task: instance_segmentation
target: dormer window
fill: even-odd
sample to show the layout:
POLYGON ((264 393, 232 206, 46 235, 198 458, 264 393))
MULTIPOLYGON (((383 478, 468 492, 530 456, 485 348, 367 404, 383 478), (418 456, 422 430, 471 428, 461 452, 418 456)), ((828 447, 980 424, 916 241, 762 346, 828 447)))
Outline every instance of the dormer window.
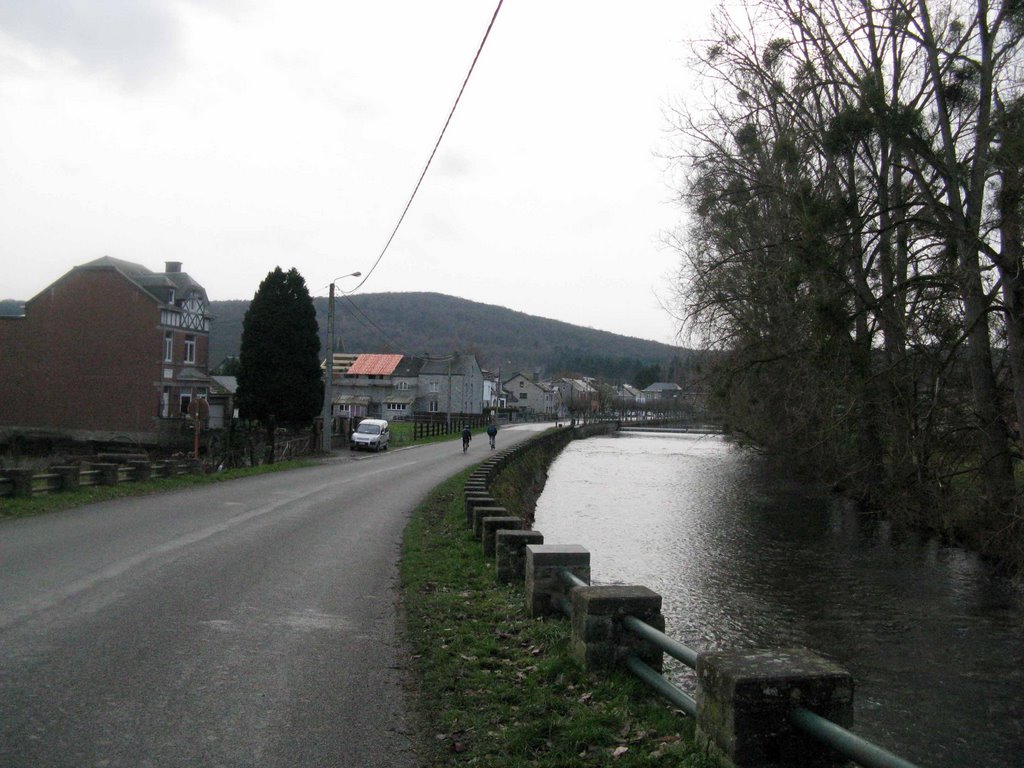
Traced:
POLYGON ((175 289, 171 287, 168 291, 168 296, 167 303, 173 305, 175 302, 175 289))

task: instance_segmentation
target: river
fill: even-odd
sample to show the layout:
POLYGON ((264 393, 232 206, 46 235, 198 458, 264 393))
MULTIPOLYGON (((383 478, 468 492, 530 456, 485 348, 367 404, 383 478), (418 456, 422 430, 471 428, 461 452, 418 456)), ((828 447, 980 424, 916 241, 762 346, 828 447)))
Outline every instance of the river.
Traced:
MULTIPOLYGON (((591 551, 593 584, 638 583, 661 593, 668 634, 696 650, 805 646, 839 663, 852 673, 857 684, 854 731, 920 766, 1018 768, 1024 765, 1024 589, 996 576, 979 557, 926 536, 895 533, 886 522, 860 515, 848 502, 798 482, 772 475, 763 461, 716 436, 624 434, 573 441, 555 461, 536 510, 535 528, 544 533, 546 543, 581 544, 591 551)), ((693 693, 692 673, 676 664, 666 674, 693 693)))

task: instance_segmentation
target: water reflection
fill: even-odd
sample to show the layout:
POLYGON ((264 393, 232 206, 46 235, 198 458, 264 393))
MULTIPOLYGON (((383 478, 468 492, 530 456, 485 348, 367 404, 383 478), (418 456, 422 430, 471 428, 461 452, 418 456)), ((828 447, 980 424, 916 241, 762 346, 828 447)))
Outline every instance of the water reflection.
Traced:
MULTIPOLYGON (((857 731, 922 766, 987 766, 1005 768, 1024 766, 1024 593, 998 578, 974 555, 915 534, 896 534, 887 522, 862 516, 847 503, 792 480, 770 474, 763 463, 713 436, 634 435, 575 441, 556 459, 537 509, 536 526, 550 543, 578 543, 591 550, 594 582, 642 584, 662 593, 669 634, 698 650, 750 647, 804 646, 834 659, 851 671, 857 682, 857 731)), ((671 670, 683 687, 693 687, 686 669, 671 670)))

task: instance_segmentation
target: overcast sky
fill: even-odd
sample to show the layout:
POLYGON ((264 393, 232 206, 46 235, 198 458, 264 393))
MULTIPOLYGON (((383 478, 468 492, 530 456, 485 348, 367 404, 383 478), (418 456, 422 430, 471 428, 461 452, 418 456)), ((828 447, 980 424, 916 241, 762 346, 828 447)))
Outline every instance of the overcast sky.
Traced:
MULTIPOLYGON (((0 0, 0 298, 28 299, 76 265, 107 254, 162 271, 165 260, 181 261, 213 299, 249 299, 270 269, 297 267, 315 296, 326 295, 329 281, 351 271, 369 272, 391 233, 437 138, 494 10, 496 0, 398 0, 375 2, 284 0, 0 0)), ((391 247, 359 292, 435 291, 631 336, 672 343, 677 325, 658 303, 667 297, 678 257, 661 243, 681 219, 660 154, 667 149, 666 105, 686 94, 688 41, 707 23, 708 3, 677 0, 507 0, 433 164, 391 247)), ((358 285, 352 278, 338 282, 343 291, 358 285)))

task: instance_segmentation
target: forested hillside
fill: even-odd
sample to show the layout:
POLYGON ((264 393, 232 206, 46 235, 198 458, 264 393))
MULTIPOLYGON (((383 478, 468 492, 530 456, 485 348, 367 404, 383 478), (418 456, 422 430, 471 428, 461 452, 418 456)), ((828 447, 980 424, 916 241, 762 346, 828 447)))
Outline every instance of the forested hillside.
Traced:
MULTIPOLYGON (((692 350, 588 328, 437 293, 379 293, 337 298, 335 308, 336 349, 352 352, 387 352, 436 355, 452 351, 474 352, 484 369, 531 373, 538 370, 549 376, 572 373, 602 377, 612 382, 646 384, 656 380, 683 381, 692 376, 697 357, 692 350)), ((210 359, 211 367, 239 352, 243 319, 250 302, 246 300, 211 301, 212 322, 210 359)), ((327 298, 314 298, 322 345, 327 343, 327 298)), ((0 315, 20 315, 23 310, 23 301, 5 300, 0 303, 0 315)))
MULTIPOLYGON (((434 293, 379 293, 337 298, 335 326, 339 349, 351 352, 391 352, 407 354, 440 354, 454 350, 474 352, 483 368, 530 372, 539 368, 549 375, 577 372, 630 382, 639 369, 657 365, 665 376, 688 366, 694 353, 683 348, 581 327, 500 307, 434 293)), ((211 334, 211 366, 238 352, 243 318, 249 301, 213 301, 210 308, 215 317, 211 334)), ((327 298, 314 298, 323 342, 327 336, 327 298)))

